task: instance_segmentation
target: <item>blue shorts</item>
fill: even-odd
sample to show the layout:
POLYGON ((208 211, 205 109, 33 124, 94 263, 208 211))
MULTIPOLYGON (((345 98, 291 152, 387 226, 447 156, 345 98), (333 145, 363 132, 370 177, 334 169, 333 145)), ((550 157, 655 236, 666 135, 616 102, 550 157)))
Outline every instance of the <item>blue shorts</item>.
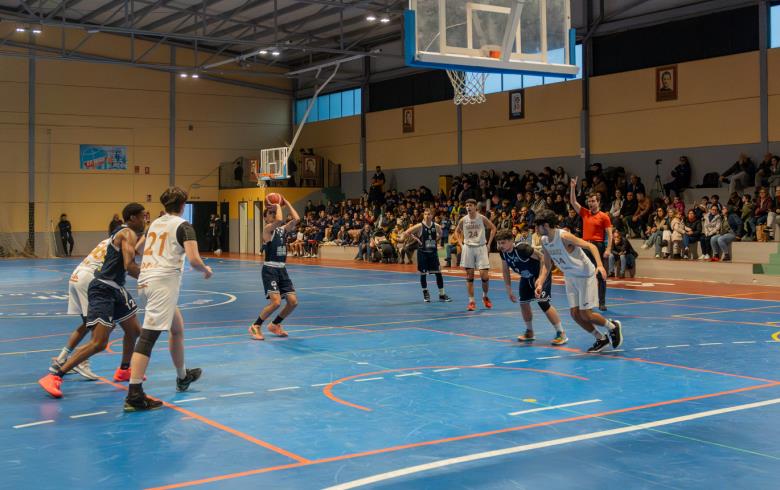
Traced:
POLYGON ((86 324, 89 329, 99 323, 110 328, 114 327, 116 323, 120 323, 136 314, 137 306, 134 300, 124 287, 117 288, 107 284, 97 279, 93 279, 90 284, 88 290, 88 311, 86 324))

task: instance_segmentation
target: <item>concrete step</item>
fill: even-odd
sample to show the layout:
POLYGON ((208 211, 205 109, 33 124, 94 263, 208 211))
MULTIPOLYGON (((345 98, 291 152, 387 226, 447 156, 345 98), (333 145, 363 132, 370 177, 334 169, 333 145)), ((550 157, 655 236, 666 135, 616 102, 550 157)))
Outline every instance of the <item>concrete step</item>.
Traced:
MULTIPOLYGON (((734 241, 731 246, 732 250, 732 261, 735 263, 748 263, 752 264, 759 263, 766 263, 770 262, 772 254, 776 254, 780 260, 780 253, 778 253, 779 242, 742 242, 734 241)), ((646 258, 653 259, 655 255, 655 251, 654 247, 646 250, 642 249, 643 240, 639 239, 629 239, 632 245, 639 255, 639 258, 646 258)), ((695 249, 696 255, 698 258, 699 247, 697 242, 695 249)))

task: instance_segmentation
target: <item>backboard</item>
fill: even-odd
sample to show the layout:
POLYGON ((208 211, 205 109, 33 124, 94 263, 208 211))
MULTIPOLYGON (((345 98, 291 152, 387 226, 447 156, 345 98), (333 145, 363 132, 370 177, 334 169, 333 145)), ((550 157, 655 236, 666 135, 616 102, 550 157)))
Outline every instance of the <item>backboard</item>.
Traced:
POLYGON ((574 57, 574 32, 570 26, 570 0, 410 0, 410 8, 405 12, 404 51, 407 65, 423 67, 455 70, 502 73, 525 73, 566 77, 574 77, 577 73, 574 57))

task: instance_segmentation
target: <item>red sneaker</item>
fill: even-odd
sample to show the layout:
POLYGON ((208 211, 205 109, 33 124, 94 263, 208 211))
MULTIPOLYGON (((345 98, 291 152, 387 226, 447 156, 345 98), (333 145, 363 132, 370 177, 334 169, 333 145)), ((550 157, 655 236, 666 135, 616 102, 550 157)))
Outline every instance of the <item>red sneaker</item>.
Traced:
POLYGON ((471 300, 473 301, 469 301, 467 308, 467 311, 475 311, 476 307, 476 305, 475 301, 471 300))
POLYGON ((50 395, 55 398, 61 398, 62 396, 61 386, 62 382, 62 378, 53 374, 48 374, 42 378, 38 380, 39 385, 50 395))
POLYGON ((489 298, 487 296, 483 296, 482 300, 485 307, 489 309, 491 309, 493 305, 489 298))
POLYGON ((720 260, 721 259, 717 256, 713 256, 712 258, 711 256, 710 262, 719 262, 720 260))
MULTIPOLYGON (((131 378, 131 368, 123 369, 120 367, 116 369, 113 378, 114 382, 129 382, 131 378)), ((144 376, 143 381, 146 381, 146 376, 144 376)))

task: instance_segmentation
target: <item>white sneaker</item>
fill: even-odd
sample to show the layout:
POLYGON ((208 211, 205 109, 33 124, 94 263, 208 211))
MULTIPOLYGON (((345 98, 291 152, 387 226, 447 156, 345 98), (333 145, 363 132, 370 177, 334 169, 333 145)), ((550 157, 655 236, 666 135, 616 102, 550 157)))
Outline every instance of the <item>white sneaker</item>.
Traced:
POLYGON ((645 243, 642 244, 642 249, 650 249, 652 245, 645 243))
POLYGON ((705 254, 700 256, 699 256, 698 260, 707 260, 711 257, 709 255, 705 254))
POLYGON ((91 370, 90 362, 89 358, 73 368, 74 371, 86 379, 94 381, 99 379, 99 376, 91 370))
POLYGON ((661 257, 660 254, 655 254, 655 258, 660 258, 661 257))

